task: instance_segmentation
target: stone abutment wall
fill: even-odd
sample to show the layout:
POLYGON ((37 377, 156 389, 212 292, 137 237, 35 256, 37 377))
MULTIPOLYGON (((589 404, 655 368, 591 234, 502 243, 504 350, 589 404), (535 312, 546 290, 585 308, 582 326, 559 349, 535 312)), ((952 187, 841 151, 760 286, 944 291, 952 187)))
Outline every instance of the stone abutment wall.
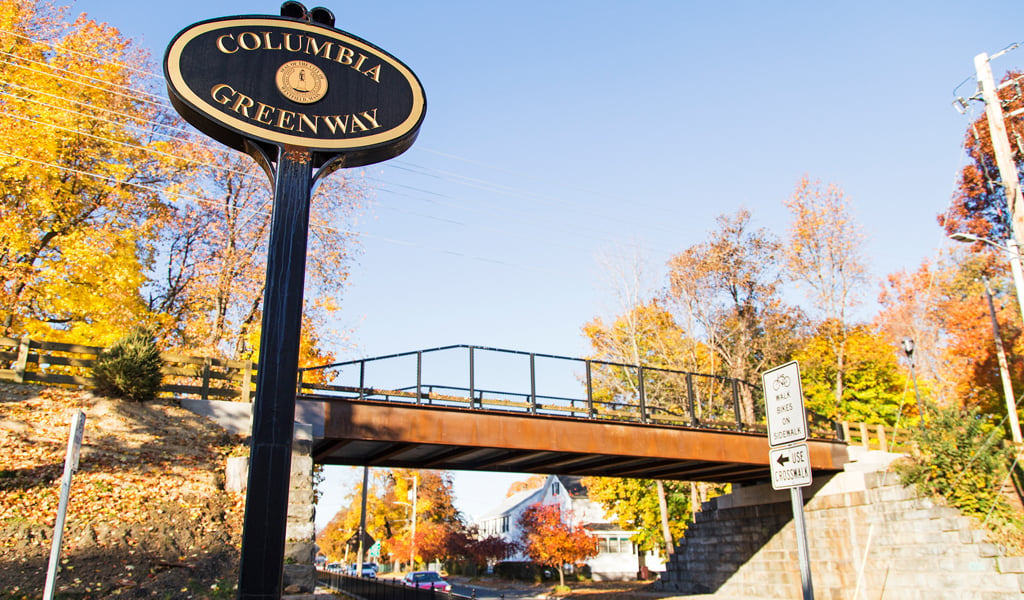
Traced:
MULTIPOLYGON (((901 484, 896 475, 883 469, 892 458, 864 456, 864 462, 850 464, 845 472, 805 490, 805 513, 814 593, 817 600, 915 599, 946 600, 1020 598, 1024 589, 1024 558, 1006 556, 1001 547, 988 541, 978 522, 901 484), (873 458, 882 470, 869 470, 873 458)), ((660 583, 663 588, 683 594, 712 594, 717 598, 801 598, 802 592, 789 491, 775 492, 768 485, 741 489, 706 503, 674 554, 660 583)))

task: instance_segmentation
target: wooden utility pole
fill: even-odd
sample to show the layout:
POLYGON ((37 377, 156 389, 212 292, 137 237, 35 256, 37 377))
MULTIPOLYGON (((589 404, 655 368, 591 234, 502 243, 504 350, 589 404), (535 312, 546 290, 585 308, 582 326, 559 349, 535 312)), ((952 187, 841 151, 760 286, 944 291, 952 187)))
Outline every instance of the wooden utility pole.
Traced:
POLYGON ((366 534, 366 511, 368 492, 368 466, 364 466, 361 504, 359 533, 358 554, 357 558, 358 562, 354 575, 358 577, 362 577, 362 565, 364 561, 364 541, 366 534))
POLYGON ((989 56, 984 52, 974 58, 977 79, 984 102, 992 142, 1000 177, 1011 213, 1013 237, 1018 244, 1024 235, 1024 205, 1017 171, 1007 133, 1002 109, 990 64, 989 56))
POLYGON ((417 509, 417 500, 418 492, 417 488, 418 480, 418 475, 414 475, 412 479, 413 486, 412 489, 412 518, 410 544, 410 569, 415 570, 416 541, 417 509))
MULTIPOLYGON (((1024 290, 1021 286, 1021 262, 1019 250, 1019 241, 1024 238, 1024 204, 1018 175, 1007 133, 1000 100, 987 53, 980 53, 974 59, 977 79, 984 102, 993 148, 1011 218, 1012 233, 1008 242, 1008 246, 1018 299, 1024 319, 1024 290)), ((1023 441, 1018 418, 1015 397, 1007 396, 1007 408, 1013 442, 1019 446, 1023 441)))
MULTIPOLYGON (((983 283, 992 323, 998 362, 1004 394, 1005 401, 1008 408, 1015 406, 1015 397, 1009 373, 1008 364, 994 305, 993 296, 988 280, 983 278, 983 283)), ((1008 415, 1011 422, 1011 429, 1015 436, 1020 436, 1020 428, 1014 411, 1008 415)), ((1020 443, 1015 437, 1013 442, 1020 443)))

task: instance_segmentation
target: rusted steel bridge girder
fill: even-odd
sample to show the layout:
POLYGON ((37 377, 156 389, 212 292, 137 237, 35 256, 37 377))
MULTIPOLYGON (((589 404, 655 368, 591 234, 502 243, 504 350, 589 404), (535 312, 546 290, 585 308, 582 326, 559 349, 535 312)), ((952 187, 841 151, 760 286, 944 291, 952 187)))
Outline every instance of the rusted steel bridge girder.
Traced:
MULTIPOLYGON (((369 466, 604 476, 739 483, 763 482, 770 479, 768 438, 765 434, 667 425, 551 416, 416 404, 334 399, 324 401, 324 430, 314 447, 314 459, 319 463, 369 466)), ((837 440, 813 439, 808 441, 811 468, 817 475, 838 472, 848 460, 846 444, 837 440)), ((307 395, 306 400, 322 400, 307 395)))

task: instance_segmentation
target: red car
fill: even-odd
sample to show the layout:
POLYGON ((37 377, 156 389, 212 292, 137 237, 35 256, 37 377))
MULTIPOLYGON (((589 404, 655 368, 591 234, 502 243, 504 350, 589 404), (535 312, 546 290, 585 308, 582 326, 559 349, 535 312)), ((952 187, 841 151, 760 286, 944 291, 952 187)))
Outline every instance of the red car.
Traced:
POLYGON ((432 589, 443 592, 449 592, 452 586, 447 582, 435 571, 415 571, 406 574, 402 581, 404 585, 425 589, 432 589))

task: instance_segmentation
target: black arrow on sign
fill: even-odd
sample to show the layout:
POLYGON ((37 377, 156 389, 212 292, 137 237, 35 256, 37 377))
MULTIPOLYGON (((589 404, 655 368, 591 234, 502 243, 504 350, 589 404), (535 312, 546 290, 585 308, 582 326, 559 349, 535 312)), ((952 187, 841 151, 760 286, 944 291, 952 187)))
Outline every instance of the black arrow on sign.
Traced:
POLYGON ((784 467, 786 463, 790 461, 791 460, 789 456, 784 454, 780 454, 776 462, 781 466, 784 467))

